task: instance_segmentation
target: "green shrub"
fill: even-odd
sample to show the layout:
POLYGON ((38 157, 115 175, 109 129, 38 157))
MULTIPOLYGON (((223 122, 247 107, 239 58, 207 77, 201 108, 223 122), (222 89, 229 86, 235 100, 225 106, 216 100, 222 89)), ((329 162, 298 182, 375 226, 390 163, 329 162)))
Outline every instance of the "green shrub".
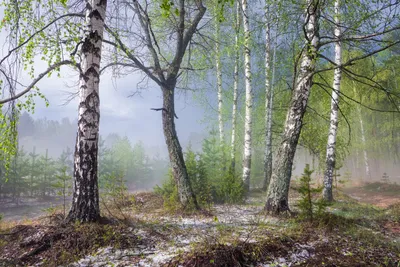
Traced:
POLYGON ((156 185, 154 189, 154 192, 159 195, 162 196, 164 202, 164 206, 167 210, 174 211, 179 210, 181 207, 179 200, 178 190, 171 169, 168 172, 168 176, 167 178, 161 186, 156 185))
POLYGON ((61 197, 62 197, 63 201, 63 215, 65 218, 66 214, 66 210, 67 202, 66 204, 67 197, 71 195, 71 185, 70 180, 71 182, 71 177, 67 172, 67 166, 63 166, 58 172, 58 174, 54 177, 56 178, 56 182, 52 184, 52 187, 56 190, 56 194, 61 197))
MULTIPOLYGON (((239 203, 243 201, 245 196, 243 187, 241 177, 237 175, 229 168, 226 165, 228 161, 224 161, 219 147, 214 137, 209 140, 206 139, 203 145, 203 153, 196 153, 192 150, 190 144, 185 154, 185 162, 191 186, 196 197, 198 204, 203 207, 209 207, 213 203, 239 203)), ((180 209, 178 191, 171 170, 167 179, 161 186, 157 186, 153 189, 157 194, 162 196, 164 200, 164 207, 170 210, 180 209)))
POLYGON ((236 174, 231 170, 225 171, 224 175, 221 177, 221 181, 216 185, 217 193, 216 197, 214 201, 218 203, 230 203, 230 204, 243 202, 245 198, 245 193, 242 180, 240 176, 236 174))
POLYGON ((315 201, 313 201, 313 194, 322 192, 322 187, 317 188, 313 188, 311 181, 311 176, 314 171, 310 169, 309 164, 306 164, 304 171, 300 180, 300 184, 298 189, 297 189, 301 196, 300 200, 298 203, 298 207, 300 211, 299 216, 300 220, 306 220, 313 221, 316 217, 320 217, 324 215, 326 208, 329 205, 322 199, 315 201))

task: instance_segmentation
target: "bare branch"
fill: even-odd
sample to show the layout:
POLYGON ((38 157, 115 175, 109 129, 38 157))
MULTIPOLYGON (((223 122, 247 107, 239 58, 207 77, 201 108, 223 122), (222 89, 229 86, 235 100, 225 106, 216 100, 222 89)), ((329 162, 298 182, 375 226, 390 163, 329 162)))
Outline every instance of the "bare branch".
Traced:
POLYGON ((129 59, 133 61, 140 70, 141 70, 160 86, 163 86, 163 82, 158 79, 150 70, 151 69, 145 66, 144 65, 144 64, 139 61, 137 57, 132 54, 129 49, 125 45, 116 33, 110 29, 106 24, 105 27, 106 31, 112 35, 115 39, 117 43, 117 44, 114 43, 108 40, 108 44, 110 44, 114 45, 119 48, 126 54, 129 59))
MULTIPOLYGON (((165 108, 151 108, 151 110, 157 111, 161 111, 168 112, 165 108)), ((174 111, 174 116, 177 120, 178 118, 175 112, 174 111)))

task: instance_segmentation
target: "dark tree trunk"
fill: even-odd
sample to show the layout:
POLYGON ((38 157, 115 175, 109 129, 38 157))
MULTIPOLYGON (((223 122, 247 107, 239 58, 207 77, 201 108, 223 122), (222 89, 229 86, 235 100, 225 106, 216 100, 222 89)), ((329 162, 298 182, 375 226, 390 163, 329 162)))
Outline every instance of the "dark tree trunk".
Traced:
POLYGON ((165 139, 167 146, 174 178, 178 189, 179 199, 184 208, 188 208, 192 204, 195 209, 199 209, 197 201, 192 189, 184 159, 182 149, 177 136, 174 119, 176 115, 174 108, 174 95, 175 87, 173 84, 172 86, 164 87, 162 89, 163 95, 163 99, 162 118, 163 128, 165 139))
POLYGON ((83 42, 81 51, 82 57, 79 94, 78 123, 78 127, 74 159, 74 189, 71 209, 67 217, 67 221, 93 222, 99 220, 100 216, 99 201, 98 178, 98 146, 99 130, 100 108, 99 90, 100 74, 101 50, 103 35, 105 15, 107 0, 87 0, 86 23, 86 36, 83 42))

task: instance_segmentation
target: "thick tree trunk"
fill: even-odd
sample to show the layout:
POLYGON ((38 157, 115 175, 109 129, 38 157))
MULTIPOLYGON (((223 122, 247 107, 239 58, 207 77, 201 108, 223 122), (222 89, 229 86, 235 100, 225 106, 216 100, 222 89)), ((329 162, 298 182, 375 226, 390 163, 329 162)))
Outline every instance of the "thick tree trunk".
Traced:
POLYGON ((97 172, 98 166, 98 146, 99 130, 100 108, 99 90, 100 74, 99 74, 105 15, 107 2, 106 0, 87 0, 85 40, 82 43, 81 54, 82 61, 81 66, 82 72, 80 75, 79 100, 78 117, 78 127, 74 159, 74 189, 71 209, 67 217, 67 221, 73 221, 88 222, 97 221, 100 217, 98 182, 98 176, 97 172))
POLYGON ((175 127, 174 117, 176 116, 174 108, 174 90, 175 85, 171 86, 162 88, 163 95, 163 99, 162 118, 164 135, 168 150, 171 164, 172 168, 173 176, 177 185, 179 198, 180 203, 183 205, 183 208, 188 208, 191 204, 195 209, 199 209, 199 207, 192 189, 186 167, 183 155, 181 146, 179 142, 175 127))
MULTIPOLYGON (((334 74, 333 88, 332 92, 331 101, 330 127, 329 129, 327 146, 326 157, 326 168, 324 178, 323 199, 329 202, 333 202, 333 176, 335 168, 336 158, 336 139, 338 127, 338 119, 339 99, 341 79, 341 68, 339 67, 335 69, 334 74)), ((339 15, 340 17, 340 0, 336 0, 334 5, 335 17, 335 24, 336 24, 334 32, 335 38, 340 38, 341 33, 339 15)), ((335 62, 337 66, 341 66, 341 41, 339 40, 335 42, 335 62)))
POLYGON ((244 53, 245 61, 245 84, 246 88, 245 111, 245 124, 244 145, 243 168, 243 178, 244 188, 247 193, 250 189, 251 164, 252 148, 252 116, 253 94, 251 84, 251 64, 250 41, 250 33, 249 16, 248 5, 247 0, 242 0, 243 23, 244 27, 244 41, 245 55, 244 53))
POLYGON ((265 140, 264 163, 264 177, 262 189, 266 192, 270 179, 271 173, 272 173, 270 161, 272 159, 271 155, 270 136, 271 135, 269 126, 271 109, 270 106, 271 96, 270 73, 270 48, 271 44, 270 35, 270 26, 269 17, 270 15, 268 11, 268 3, 266 3, 266 32, 265 67, 265 86, 266 90, 265 95, 265 140))
POLYGON ((319 5, 319 1, 311 0, 307 0, 307 6, 305 22, 306 40, 306 46, 302 55, 300 68, 297 77, 289 109, 287 114, 282 141, 277 153, 275 164, 267 194, 267 199, 265 208, 268 212, 276 214, 283 212, 289 211, 288 199, 289 187, 294 157, 302 126, 302 121, 306 108, 312 83, 312 79, 315 68, 319 38, 318 33, 319 5))
POLYGON ((235 60, 234 73, 233 96, 232 118, 232 122, 231 145, 231 169, 233 173, 235 170, 235 152, 236 154, 235 147, 236 128, 237 106, 238 91, 239 71, 239 41, 240 19, 240 10, 241 10, 239 1, 238 3, 237 1, 236 11, 236 15, 235 38, 235 60))

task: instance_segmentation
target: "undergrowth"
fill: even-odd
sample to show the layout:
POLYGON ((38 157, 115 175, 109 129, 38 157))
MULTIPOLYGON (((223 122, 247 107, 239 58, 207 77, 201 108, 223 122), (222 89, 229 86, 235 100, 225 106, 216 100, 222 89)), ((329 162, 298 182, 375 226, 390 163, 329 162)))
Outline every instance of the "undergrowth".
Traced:
MULTIPOLYGON (((210 163, 207 155, 203 153, 194 153, 189 146, 189 148, 185 154, 185 161, 190 182, 193 191, 196 197, 198 204, 203 208, 209 209, 213 203, 224 203, 235 204, 242 203, 245 197, 244 190, 240 177, 229 168, 225 168, 220 162, 212 162, 218 166, 218 172, 211 171, 217 166, 208 166, 210 163)), ((171 170, 169 170, 168 177, 161 186, 156 186, 153 191, 164 198, 164 205, 167 210, 175 212, 183 209, 179 202, 178 189, 171 170)))
POLYGON ((76 223, 74 224, 53 226, 37 225, 20 225, 13 228, 5 235, 0 239, 7 243, 2 248, 3 253, 0 256, 0 261, 6 262, 6 266, 20 265, 25 266, 41 262, 43 266, 57 266, 67 264, 79 260, 79 259, 96 251, 102 247, 112 245, 113 247, 122 249, 132 247, 141 242, 136 236, 131 233, 129 229, 121 224, 117 225, 103 224, 98 223, 82 224, 76 223))

